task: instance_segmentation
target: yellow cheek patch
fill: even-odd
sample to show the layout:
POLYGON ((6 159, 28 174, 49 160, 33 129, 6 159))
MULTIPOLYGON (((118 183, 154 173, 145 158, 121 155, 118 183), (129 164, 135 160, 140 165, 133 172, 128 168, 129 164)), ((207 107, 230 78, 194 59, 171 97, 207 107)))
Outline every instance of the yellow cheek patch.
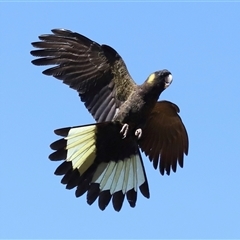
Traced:
POLYGON ((151 84, 152 83, 154 82, 155 78, 155 73, 152 73, 147 80, 147 82, 151 84))

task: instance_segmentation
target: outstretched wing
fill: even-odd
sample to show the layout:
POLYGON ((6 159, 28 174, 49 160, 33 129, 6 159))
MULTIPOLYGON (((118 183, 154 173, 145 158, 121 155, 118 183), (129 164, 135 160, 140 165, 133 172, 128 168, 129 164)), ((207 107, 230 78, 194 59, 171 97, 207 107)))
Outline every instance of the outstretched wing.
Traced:
POLYGON ((41 57, 32 61, 32 63, 36 65, 57 65, 42 72, 47 75, 51 75, 61 80, 72 88, 78 91, 80 97, 89 111, 93 116, 97 122, 107 121, 111 121, 120 105, 125 101, 134 89, 136 85, 129 74, 125 64, 120 55, 112 48, 106 45, 100 45, 84 36, 77 33, 62 29, 52 29, 53 34, 49 34, 38 36, 41 41, 32 43, 33 46, 40 49, 31 51, 32 56, 41 57))
POLYGON ((184 154, 188 155, 188 146, 189 144, 187 132, 183 123, 181 119, 178 114, 180 111, 178 106, 168 101, 161 101, 157 102, 146 123, 143 129, 143 135, 139 141, 139 145, 141 149, 149 158, 153 163, 155 169, 159 166, 160 173, 163 175, 165 171, 169 176, 171 167, 175 173, 176 172, 177 166, 177 161, 182 168, 183 166, 184 154))

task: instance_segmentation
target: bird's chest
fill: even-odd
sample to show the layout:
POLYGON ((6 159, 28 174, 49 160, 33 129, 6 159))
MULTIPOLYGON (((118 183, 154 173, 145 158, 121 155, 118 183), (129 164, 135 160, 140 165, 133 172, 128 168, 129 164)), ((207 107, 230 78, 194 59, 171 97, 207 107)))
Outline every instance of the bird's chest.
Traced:
POLYGON ((129 124, 132 128, 135 128, 139 126, 144 124, 153 108, 157 100, 153 99, 149 99, 144 96, 144 95, 137 93, 135 93, 125 102, 121 106, 115 119, 115 120, 120 121, 120 122, 129 124))

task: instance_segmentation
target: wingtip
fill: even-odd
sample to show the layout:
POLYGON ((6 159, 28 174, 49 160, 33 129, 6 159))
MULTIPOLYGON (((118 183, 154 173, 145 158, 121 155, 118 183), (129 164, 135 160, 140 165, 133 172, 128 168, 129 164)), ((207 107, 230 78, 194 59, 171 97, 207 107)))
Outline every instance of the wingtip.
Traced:
POLYGON ((55 28, 51 30, 51 32, 57 35, 64 33, 73 33, 73 32, 67 29, 63 28, 55 28))
MULTIPOLYGON (((35 59, 31 61, 32 64, 36 66, 38 65, 37 62, 38 59, 35 59)), ((33 52, 35 51, 31 51, 31 53, 30 51, 31 55, 35 56, 34 55, 33 52)))

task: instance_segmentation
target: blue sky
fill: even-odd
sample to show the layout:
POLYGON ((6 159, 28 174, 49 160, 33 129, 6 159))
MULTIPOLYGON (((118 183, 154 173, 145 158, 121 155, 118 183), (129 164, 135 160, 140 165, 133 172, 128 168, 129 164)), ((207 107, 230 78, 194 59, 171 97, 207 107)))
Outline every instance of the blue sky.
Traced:
POLYGON ((0 95, 1 113, 1 138, 0 231, 0 238, 240 238, 240 150, 239 146, 240 124, 240 27, 240 3, 115 3, 4 3, 0 3, 1 47, 0 95), (103 212, 99 210, 97 204, 87 205, 85 197, 75 199, 74 190, 67 190, 53 173, 58 164, 48 160, 48 156, 51 152, 49 144, 57 139, 52 130, 57 128, 92 123, 93 119, 79 99, 77 93, 52 77, 45 76, 40 72, 46 68, 33 66, 30 61, 34 58, 28 53, 32 50, 31 42, 36 41, 40 34, 49 33, 52 28, 64 28, 76 31, 98 42, 107 44, 116 49, 125 61, 132 76, 138 84, 142 83, 152 72, 166 68, 172 72, 174 80, 171 86, 161 95, 161 99, 169 100, 177 104, 181 110, 180 114, 188 131, 190 142, 189 154, 185 159, 184 168, 169 176, 161 176, 144 155, 144 161, 150 187, 150 200, 139 195, 136 207, 131 209, 126 201, 120 213, 115 212, 111 205, 103 212))

